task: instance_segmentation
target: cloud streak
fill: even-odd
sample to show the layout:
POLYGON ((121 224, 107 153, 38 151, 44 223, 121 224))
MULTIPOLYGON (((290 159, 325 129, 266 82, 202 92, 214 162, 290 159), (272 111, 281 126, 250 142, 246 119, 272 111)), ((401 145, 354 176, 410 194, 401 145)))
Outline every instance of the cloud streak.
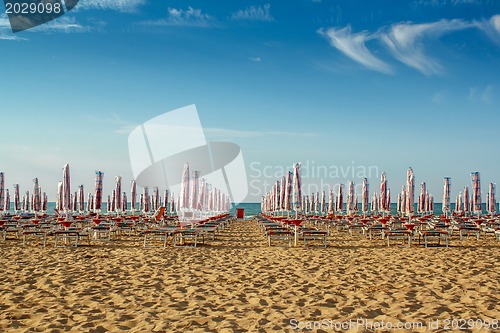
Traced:
POLYGON ((142 25, 155 26, 167 26, 190 27, 197 27, 204 28, 211 27, 217 25, 217 20, 213 17, 205 13, 202 13, 201 9, 195 9, 189 6, 187 10, 171 8, 168 8, 168 13, 167 17, 162 19, 156 20, 150 20, 141 22, 142 25))
POLYGON ((252 138, 274 136, 280 136, 303 137, 312 137, 319 136, 315 133, 301 132, 270 131, 251 131, 235 130, 219 128, 204 128, 205 134, 213 138, 252 138))
POLYGON ((318 30, 319 34, 327 38, 331 46, 335 48, 351 59, 370 69, 387 74, 391 74, 392 70, 390 66, 373 55, 367 48, 365 44, 367 41, 373 38, 368 32, 353 33, 351 31, 351 27, 348 26, 340 29, 330 28, 326 30, 322 29, 318 30))
POLYGON ((146 0, 80 0, 75 10, 80 10, 78 9, 87 10, 112 10, 122 12, 137 12, 138 8, 146 3, 146 0))
POLYGON ((425 54, 423 43, 425 39, 430 38, 436 39, 445 34, 470 27, 473 25, 460 20, 441 20, 437 22, 421 24, 405 23, 396 24, 391 26, 388 31, 379 35, 380 40, 384 43, 395 58, 406 65, 415 69, 426 75, 440 74, 442 71, 442 66, 435 60, 425 54))
POLYGON ((260 7, 255 6, 251 6, 242 10, 236 12, 231 15, 231 19, 236 20, 260 21, 273 21, 274 19, 270 13, 270 4, 265 4, 264 6, 260 7))
POLYGON ((385 46, 391 56, 407 66, 412 68, 427 76, 442 74, 443 68, 440 62, 427 53, 425 46, 445 35, 465 29, 476 28, 481 30, 493 41, 500 44, 500 15, 495 15, 489 20, 469 22, 459 19, 448 20, 444 19, 435 22, 425 23, 402 22, 383 27, 372 33, 365 31, 352 34, 351 27, 319 29, 318 33, 328 39, 330 45, 351 59, 361 64, 366 68, 386 74, 392 74, 392 69, 390 65, 377 57, 367 48, 366 42, 375 39, 385 46))

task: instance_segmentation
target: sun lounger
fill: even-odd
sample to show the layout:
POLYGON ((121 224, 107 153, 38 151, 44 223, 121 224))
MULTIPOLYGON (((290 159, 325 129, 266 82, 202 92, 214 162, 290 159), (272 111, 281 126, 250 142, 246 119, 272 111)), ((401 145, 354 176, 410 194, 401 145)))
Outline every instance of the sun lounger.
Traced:
POLYGON ((450 235, 448 231, 444 230, 425 230, 420 232, 423 238, 424 242, 424 247, 429 247, 429 239, 437 239, 437 243, 434 247, 438 248, 442 248, 443 246, 440 246, 441 242, 441 240, 445 239, 445 247, 447 248, 449 244, 449 237, 450 235))
POLYGON ((176 228, 172 228, 166 227, 168 228, 151 229, 142 231, 144 235, 144 239, 143 248, 166 248, 167 244, 167 238, 172 235, 176 228))
POLYGON ((204 242, 204 236, 202 231, 196 228, 192 228, 188 229, 177 229, 173 232, 174 240, 174 247, 191 247, 193 248, 197 246, 198 242, 198 237, 202 237, 202 242, 204 242))
POLYGON ((69 228, 71 229, 53 231, 52 233, 55 237, 55 241, 54 248, 74 247, 78 247, 80 240, 84 239, 88 239, 88 245, 90 245, 90 234, 81 230, 77 229, 73 229, 69 228))
POLYGON ((284 228, 274 228, 267 230, 268 245, 271 246, 272 244, 272 240, 284 240, 288 241, 288 246, 291 247, 292 243, 292 233, 288 230, 284 228))
MULTIPOLYGON (((301 232, 304 242, 304 247, 308 247, 307 245, 307 241, 323 240, 322 241, 322 245, 316 245, 316 247, 322 247, 326 248, 327 246, 327 239, 328 231, 323 230, 305 229, 301 231, 301 232)), ((314 245, 310 245, 309 247, 314 247, 314 245)))
POLYGON ((406 240, 406 246, 401 246, 404 247, 410 248, 411 244, 411 239, 413 235, 412 231, 405 229, 394 229, 396 230, 391 230, 384 232, 384 234, 387 239, 387 246, 390 246, 390 240, 406 240))
POLYGON ((465 225, 463 226, 459 226, 459 232, 460 240, 464 239, 463 238, 463 236, 466 236, 468 238, 470 234, 475 235, 477 240, 479 240, 479 237, 481 230, 479 227, 470 225, 465 225))

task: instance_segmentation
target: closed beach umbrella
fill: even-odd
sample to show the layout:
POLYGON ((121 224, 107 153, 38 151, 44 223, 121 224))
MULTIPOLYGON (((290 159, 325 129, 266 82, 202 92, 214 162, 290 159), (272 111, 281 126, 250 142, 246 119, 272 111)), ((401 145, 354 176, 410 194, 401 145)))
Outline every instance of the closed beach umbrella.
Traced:
POLYGON ((16 212, 20 210, 21 209, 20 200, 20 193, 19 184, 14 184, 14 209, 16 212))
POLYGON ((386 204, 387 196, 387 184, 386 173, 384 172, 382 172, 381 176, 380 195, 380 200, 379 202, 380 210, 385 211, 387 211, 387 202, 386 204))
POLYGON ((443 198, 442 205, 442 210, 446 217, 447 215, 448 217, 448 213, 451 209, 450 198, 450 177, 445 177, 444 180, 443 198))
POLYGON ((351 213, 355 211, 355 197, 354 182, 352 181, 349 182, 349 187, 347 209, 349 213, 351 213))
POLYGON ((343 184, 339 184, 338 190, 337 201, 337 213, 338 211, 341 215, 342 214, 343 208, 343 184))
POLYGON ((145 211, 145 207, 144 202, 145 202, 144 198, 144 194, 142 192, 140 195, 139 208, 139 210, 143 212, 145 211))
POLYGON ((63 167, 63 172, 62 191, 62 195, 63 203, 62 201, 63 209, 64 211, 68 211, 71 210, 71 199, 70 178, 70 173, 69 164, 65 164, 63 167))
POLYGON ((106 208, 108 213, 112 211, 113 207, 112 206, 112 199, 110 195, 107 196, 107 201, 106 208))
POLYGON ((168 209, 167 209, 169 202, 169 191, 167 190, 165 190, 164 195, 164 204, 166 212, 168 213, 168 209))
POLYGON ((38 181, 38 178, 36 178, 32 181, 34 181, 33 196, 33 211, 37 212, 41 210, 41 196, 40 189, 38 181))
POLYGON ((5 199, 4 190, 5 192, 4 185, 5 187, 4 180, 4 173, 2 172, 0 172, 0 210, 4 210, 5 203, 5 199))
POLYGON ((496 212, 496 197, 495 199, 496 186, 494 183, 490 183, 489 186, 489 196, 488 200, 489 204, 489 208, 488 210, 491 215, 495 214, 496 212))
POLYGON ((417 211, 419 213, 424 213, 425 211, 425 204, 426 188, 426 184, 424 181, 421 185, 420 194, 418 198, 417 211))
POLYGON ((199 210, 199 172, 194 170, 193 174, 193 178, 190 185, 191 185, 190 197, 189 206, 192 210, 199 210))
POLYGON ((322 191, 321 198, 320 211, 322 215, 325 211, 326 213, 326 204, 325 191, 322 191))
POLYGON ((173 192, 171 195, 170 210, 171 214, 175 214, 176 213, 175 196, 173 192))
POLYGON ((10 209, 10 196, 9 191, 10 190, 6 189, 5 190, 4 206, 3 209, 5 211, 9 211, 10 209))
POLYGON ((287 184, 286 183, 286 177, 284 176, 282 176, 280 184, 281 185, 280 194, 280 210, 283 211, 285 210, 285 206, 286 188, 287 184))
POLYGON ((302 206, 302 196, 301 175, 301 164, 299 163, 295 163, 293 167, 293 178, 292 182, 293 184, 293 193, 292 197, 293 207, 296 213, 296 218, 298 213, 301 210, 302 206))
POLYGON ((470 211, 470 197, 469 193, 468 186, 466 186, 464 187, 463 198, 463 211, 466 213, 470 211))
POLYGON ((397 213, 401 214, 399 213, 403 212, 401 210, 401 195, 402 194, 398 193, 397 202, 397 209, 396 207, 397 213))
POLYGON ((143 212, 147 213, 149 212, 151 208, 150 205, 151 203, 150 198, 148 185, 143 188, 143 212))
POLYGON ((328 208, 328 212, 329 214, 333 214, 335 211, 334 207, 335 207, 334 201, 334 197, 333 190, 330 190, 329 193, 328 208))
POLYGON ((460 191, 456 198, 455 207, 455 212, 460 213, 462 209, 462 194, 460 191))
POLYGON ((125 212, 127 211, 127 197, 126 192, 122 192, 122 211, 125 212))
POLYGON ((131 182, 131 211, 135 212, 136 210, 136 206, 137 188, 136 182, 137 181, 133 180, 131 182))
POLYGON ((57 191, 57 195, 56 206, 57 210, 63 210, 63 198, 62 185, 62 181, 59 181, 58 184, 57 191))
POLYGON ((189 164, 185 162, 182 176, 180 194, 180 203, 179 208, 181 211, 189 209, 190 185, 189 164))
POLYGON ((92 211, 94 206, 93 199, 93 195, 90 193, 88 193, 87 206, 87 212, 91 212, 92 211))
POLYGON ((85 210, 85 205, 84 192, 84 188, 83 184, 78 186, 78 209, 80 213, 83 213, 85 210))
POLYGON ((104 173, 100 171, 95 171, 95 176, 96 174, 95 181, 94 204, 93 208, 95 212, 99 212, 101 211, 103 195, 103 175, 104 173))
POLYGON ((291 205, 292 185, 292 181, 293 173, 289 171, 286 178, 285 182, 285 186, 284 205, 284 210, 288 212, 292 211, 291 210, 291 205))
POLYGON ((314 210, 315 214, 318 214, 320 210, 320 203, 319 192, 316 192, 315 195, 314 210))
POLYGON ((472 186, 473 190, 472 195, 473 195, 472 200, 473 210, 476 214, 481 215, 482 211, 481 193, 480 184, 480 176, 479 172, 472 172, 471 174, 472 186))
POLYGON ((410 167, 407 172, 407 181, 406 188, 407 192, 406 199, 406 212, 410 218, 413 214, 415 209, 414 204, 414 191, 415 183, 414 174, 412 168, 410 167))
POLYGON ((115 190, 114 207, 116 211, 120 211, 122 208, 122 199, 121 192, 122 194, 121 187, 121 181, 122 177, 120 176, 116 176, 115 179, 115 190))
POLYGON ((362 211, 366 216, 366 214, 369 210, 369 186, 368 179, 366 178, 363 179, 362 190, 362 211))

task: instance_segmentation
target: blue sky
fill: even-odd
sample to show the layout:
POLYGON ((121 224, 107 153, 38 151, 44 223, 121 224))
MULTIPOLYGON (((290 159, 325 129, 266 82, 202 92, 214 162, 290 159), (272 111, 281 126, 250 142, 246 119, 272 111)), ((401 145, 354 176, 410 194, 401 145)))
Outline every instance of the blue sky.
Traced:
MULTIPOLYGON (((470 182, 470 171, 481 171, 484 198, 488 183, 500 181, 499 131, 500 105, 500 2, 492 0, 337 1, 318 0, 274 1, 237 1, 82 0, 74 10, 54 21, 30 30, 12 34, 5 14, 0 14, 0 90, 2 118, 0 171, 5 173, 7 188, 19 182, 22 191, 32 190, 32 178, 38 177, 43 188, 53 199, 64 163, 70 163, 73 187, 83 183, 87 191, 93 191, 94 170, 104 170, 104 193, 110 193, 115 175, 121 175, 126 185, 133 177, 128 154, 127 136, 134 127, 162 113, 195 103, 208 141, 229 141, 239 144, 243 153, 251 186, 248 201, 258 201, 264 190, 295 162, 331 170, 379 170, 368 174, 372 189, 378 188, 380 173, 386 170, 394 201, 405 180, 407 167, 413 167, 417 185, 424 181, 439 203, 442 197, 443 177, 452 177, 452 198, 470 182)), ((330 186, 352 180, 361 185, 361 174, 349 175, 345 172, 323 179, 310 174, 303 183, 330 186)))

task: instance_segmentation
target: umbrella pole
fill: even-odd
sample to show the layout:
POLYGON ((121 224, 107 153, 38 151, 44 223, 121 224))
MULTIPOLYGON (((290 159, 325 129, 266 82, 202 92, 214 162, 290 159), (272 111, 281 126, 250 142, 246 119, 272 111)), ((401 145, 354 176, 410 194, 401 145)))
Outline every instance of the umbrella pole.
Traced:
POLYGON ((299 226, 295 225, 295 229, 294 242, 294 246, 297 247, 298 235, 298 227, 299 226))

